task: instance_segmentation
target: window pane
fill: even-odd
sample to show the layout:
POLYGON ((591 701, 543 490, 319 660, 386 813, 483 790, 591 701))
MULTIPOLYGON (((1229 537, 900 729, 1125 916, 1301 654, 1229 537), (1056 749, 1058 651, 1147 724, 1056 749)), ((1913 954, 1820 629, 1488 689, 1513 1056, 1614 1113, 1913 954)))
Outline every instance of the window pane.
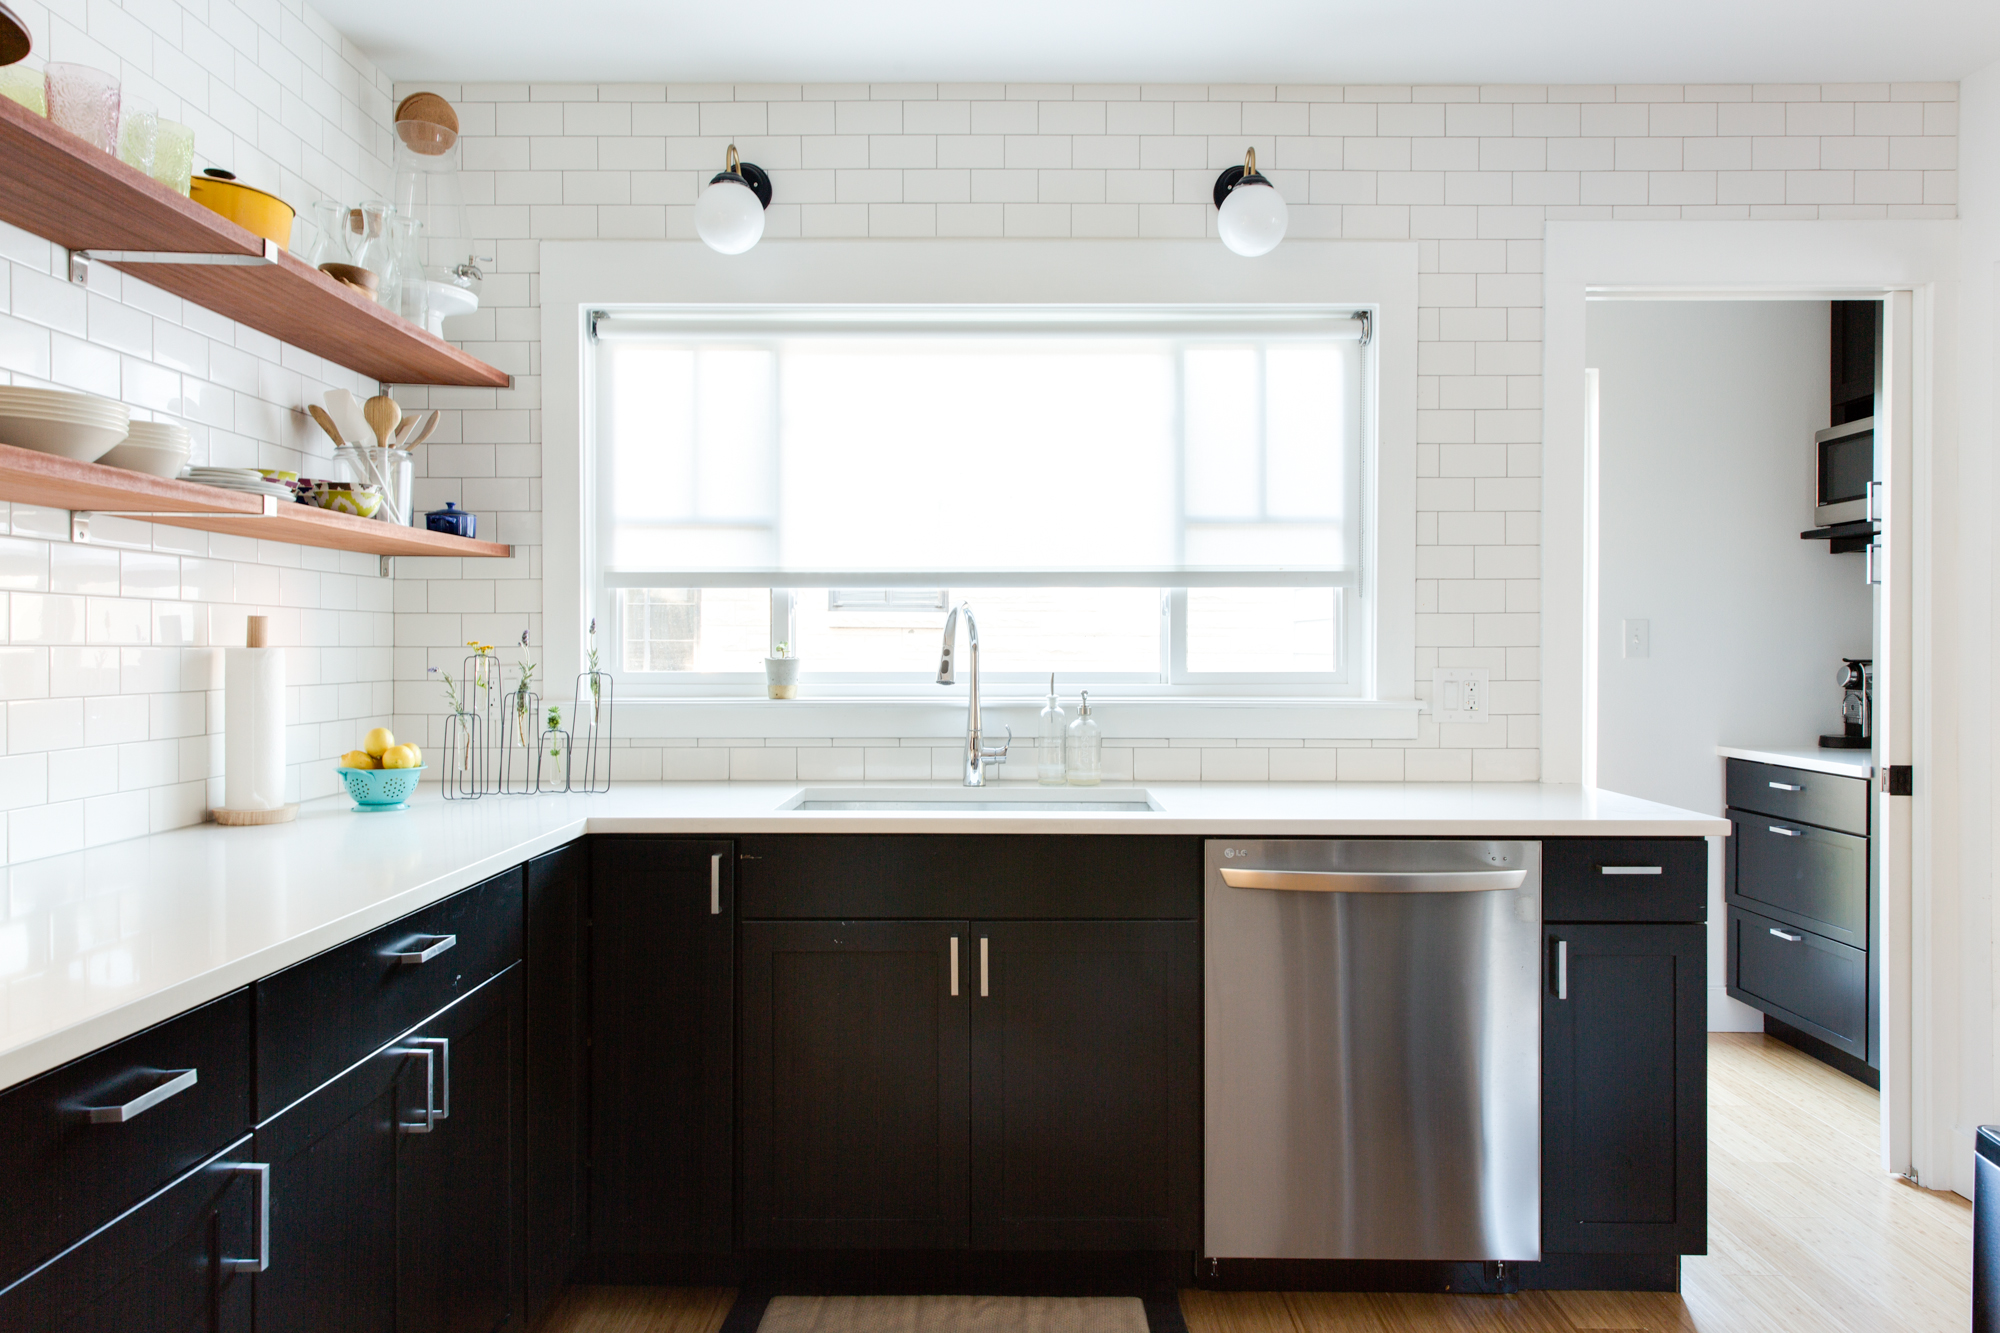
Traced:
POLYGON ((768 647, 770 596, 766 589, 623 589, 619 590, 623 669, 630 672, 674 672, 707 673, 759 672, 768 647))
POLYGON ((983 672, 1130 673, 1156 675, 1160 660, 1160 592, 1149 588, 1049 588, 1005 589, 984 587, 944 593, 904 589, 876 592, 871 606, 867 590, 800 589, 795 595, 794 625, 805 673, 872 673, 935 676, 947 606, 969 601, 979 624, 983 672), (911 605, 921 596, 927 605, 911 605))
POLYGON ((1335 671, 1339 664, 1339 632, 1343 590, 1335 588, 1194 588, 1187 592, 1187 670, 1191 673, 1323 673, 1335 671))

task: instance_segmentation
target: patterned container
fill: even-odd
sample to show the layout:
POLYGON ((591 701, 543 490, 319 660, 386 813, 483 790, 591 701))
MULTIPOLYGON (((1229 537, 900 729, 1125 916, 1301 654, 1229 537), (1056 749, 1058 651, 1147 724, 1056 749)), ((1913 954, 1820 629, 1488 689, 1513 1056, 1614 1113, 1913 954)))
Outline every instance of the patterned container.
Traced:
POLYGON ((356 803, 355 812, 377 812, 407 809, 407 799, 416 792, 421 773, 427 765, 421 765, 415 768, 362 770, 342 766, 336 769, 356 803))

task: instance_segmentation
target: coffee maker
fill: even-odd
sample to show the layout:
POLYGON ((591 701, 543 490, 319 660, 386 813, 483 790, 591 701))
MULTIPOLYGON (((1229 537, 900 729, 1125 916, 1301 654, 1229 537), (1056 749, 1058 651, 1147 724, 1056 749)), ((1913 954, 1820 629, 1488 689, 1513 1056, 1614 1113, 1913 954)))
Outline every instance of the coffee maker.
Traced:
POLYGON ((1842 734, 1819 737, 1819 747, 1831 749, 1869 749, 1872 745, 1872 659, 1844 659, 1837 680, 1844 692, 1841 711, 1843 726, 1842 734))

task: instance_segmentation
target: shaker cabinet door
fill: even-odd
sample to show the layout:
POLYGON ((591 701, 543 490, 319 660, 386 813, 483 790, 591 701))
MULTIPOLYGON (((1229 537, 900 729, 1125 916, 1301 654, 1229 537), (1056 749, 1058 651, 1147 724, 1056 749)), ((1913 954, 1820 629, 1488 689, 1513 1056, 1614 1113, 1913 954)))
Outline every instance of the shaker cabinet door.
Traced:
POLYGON ((1544 926, 1543 1055, 1543 1247, 1550 1253, 1706 1253, 1706 928, 1694 925, 1548 925, 1544 926))
POLYGON ((743 1237, 746 1248, 914 1249, 963 1247, 967 1242, 969 950, 963 921, 749 922, 742 927, 743 1237))
POLYGON ((1196 922, 1057 922, 973 923, 966 971, 971 1000, 971 1241, 974 1247, 1039 1250, 1191 1250, 1199 1246, 1201 1123, 1201 929, 1196 922))

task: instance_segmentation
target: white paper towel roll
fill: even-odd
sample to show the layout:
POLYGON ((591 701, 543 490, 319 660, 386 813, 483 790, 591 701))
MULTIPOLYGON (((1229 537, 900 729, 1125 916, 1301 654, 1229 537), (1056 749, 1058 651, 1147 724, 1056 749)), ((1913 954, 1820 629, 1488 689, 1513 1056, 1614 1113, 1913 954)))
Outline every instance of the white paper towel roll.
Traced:
POLYGON ((270 647, 227 648, 225 674, 224 807, 238 811, 276 810, 284 806, 286 777, 285 684, 283 649, 270 647))

